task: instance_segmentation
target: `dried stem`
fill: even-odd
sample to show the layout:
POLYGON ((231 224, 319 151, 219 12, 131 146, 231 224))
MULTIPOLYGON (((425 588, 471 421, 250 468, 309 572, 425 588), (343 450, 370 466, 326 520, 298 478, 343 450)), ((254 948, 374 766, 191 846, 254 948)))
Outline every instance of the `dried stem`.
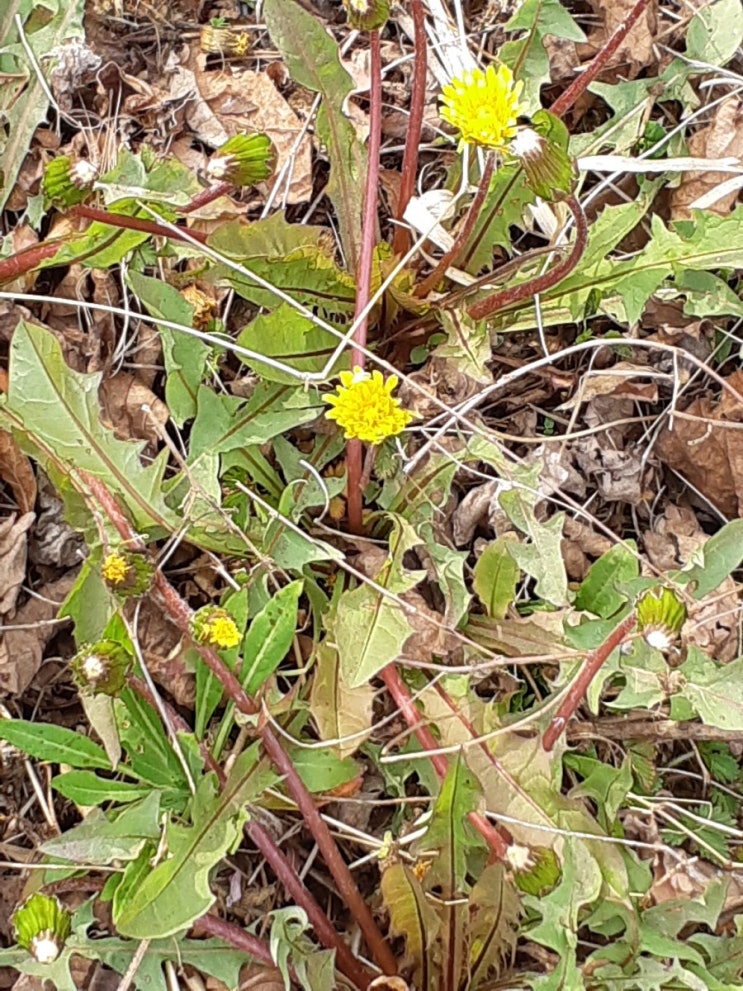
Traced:
POLYGON ((555 101, 550 108, 550 112, 558 117, 562 117, 575 103, 606 65, 648 5, 649 0, 637 0, 635 5, 611 37, 594 57, 590 63, 555 101))
POLYGON ((549 271, 528 281, 505 288, 473 304, 467 311, 469 317, 476 321, 489 317, 498 311, 537 294, 542 293, 556 285, 566 277, 577 265, 585 250, 588 236, 588 229, 585 214, 580 204, 574 196, 570 196, 566 201, 575 219, 576 233, 575 241, 569 254, 549 271))
POLYGON ((410 112, 403 161, 396 218, 398 222, 393 235, 393 253, 400 256, 405 254, 410 248, 410 233, 403 224, 404 214, 413 192, 417 175, 419 148, 421 141, 426 86, 427 64, 427 44, 424 15, 422 0, 411 0, 411 8, 414 30, 414 63, 410 112))
MULTIPOLYGON (((397 966, 389 947, 377 926, 326 824, 319 813, 310 794, 270 725, 261 719, 258 726, 258 733, 267 755, 284 779, 288 792, 299 808, 337 886, 341 897, 356 920, 379 967, 388 975, 396 974, 397 966)), ((240 712, 253 717, 259 710, 254 700, 248 696, 237 679, 214 650, 202 644, 193 644, 210 670, 220 682, 240 712)), ((79 471, 79 475, 88 487, 130 550, 144 550, 144 546, 132 529, 128 521, 103 483, 87 472, 79 471)), ((169 584, 159 569, 155 573, 152 592, 168 617, 190 640, 192 611, 169 584)))
POLYGON ((454 264, 470 236, 479 217, 482 206, 488 192, 494 171, 495 159, 493 152, 488 152, 479 185, 476 193, 470 204, 469 208, 452 247, 444 254, 432 272, 414 289, 414 295, 419 298, 424 297, 435 287, 446 272, 450 265, 454 264))
POLYGON ((589 655, 578 675, 572 683, 557 712, 544 734, 542 741, 545 751, 551 751, 570 718, 574 715, 589 686, 601 667, 615 648, 622 644, 635 627, 636 618, 634 611, 621 622, 598 648, 589 655))
MULTIPOLYGON (((381 144, 381 52, 379 32, 373 30, 370 34, 371 63, 370 68, 370 130, 367 160, 367 170, 362 225, 362 236, 357 276, 357 285, 354 320, 357 324, 354 336, 351 355, 351 367, 364 368, 368 321, 368 315, 362 316, 368 304, 371 294, 372 264, 376 238, 380 148, 381 144)), ((360 534, 363 529, 363 503, 361 485, 363 455, 361 442, 356 439, 348 439, 346 447, 347 484, 347 521, 350 532, 360 534)))

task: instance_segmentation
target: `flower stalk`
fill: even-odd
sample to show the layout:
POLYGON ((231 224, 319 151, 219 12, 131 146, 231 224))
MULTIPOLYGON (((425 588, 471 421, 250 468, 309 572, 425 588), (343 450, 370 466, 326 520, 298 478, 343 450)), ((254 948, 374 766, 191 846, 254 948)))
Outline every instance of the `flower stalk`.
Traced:
POLYGON ((403 256, 410 248, 410 233, 402 221, 415 186, 425 104, 427 65, 427 42, 425 30, 425 20, 422 0, 411 0, 410 8, 412 13, 414 33, 414 65, 409 119, 402 165, 399 195, 396 218, 398 222, 393 235, 393 254, 403 256))

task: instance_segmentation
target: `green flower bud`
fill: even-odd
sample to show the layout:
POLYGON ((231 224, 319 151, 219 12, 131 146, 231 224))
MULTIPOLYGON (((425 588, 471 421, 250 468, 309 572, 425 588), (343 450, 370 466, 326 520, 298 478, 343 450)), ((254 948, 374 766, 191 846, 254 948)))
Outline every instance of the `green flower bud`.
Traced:
POLYGON ((270 139, 266 134, 238 134, 231 138, 220 147, 207 165, 207 176, 210 180, 229 182, 236 186, 249 186, 266 179, 271 175, 275 166, 276 157, 275 150, 270 139))
POLYGON ((379 30, 384 26, 390 15, 390 5, 389 0, 344 0, 349 23, 352 28, 365 31, 379 30))
POLYGON ((102 562, 101 569, 102 576, 107 586, 122 598, 137 597, 143 595, 150 587, 153 575, 153 569, 148 560, 141 554, 134 553, 124 550, 116 550, 109 553, 102 562))
POLYGON ((86 693, 117 696, 125 684, 128 671, 131 664, 131 658, 127 651, 116 641, 108 640, 101 640, 80 650, 70 664, 77 686, 86 693))
POLYGON ((677 639, 680 631, 686 619, 687 609, 670 588, 663 587, 645 592, 637 603, 636 610, 638 627, 644 638, 651 647, 663 651, 668 650, 677 639))
POLYGON ((46 166, 42 182, 42 189, 48 201, 67 207, 81 203, 87 198, 98 176, 98 171, 92 163, 82 158, 73 164, 69 156, 58 156, 46 166))
POLYGON ((563 124, 546 111, 539 111, 534 116, 531 126, 524 126, 520 128, 510 146, 511 151, 519 160, 524 170, 527 182, 531 189, 543 199, 549 201, 562 199, 571 192, 576 175, 573 162, 567 151, 563 124))
POLYGON ((29 952, 37 962, 44 964, 53 963, 58 957, 71 931, 71 916, 57 898, 35 893, 28 898, 21 907, 16 910, 12 918, 18 944, 29 952))
POLYGON ((242 634, 234 620, 226 610, 219 607, 207 606, 197 611, 194 615, 191 625, 192 634, 197 643, 211 646, 220 649, 228 650, 237 646, 242 638, 242 634))

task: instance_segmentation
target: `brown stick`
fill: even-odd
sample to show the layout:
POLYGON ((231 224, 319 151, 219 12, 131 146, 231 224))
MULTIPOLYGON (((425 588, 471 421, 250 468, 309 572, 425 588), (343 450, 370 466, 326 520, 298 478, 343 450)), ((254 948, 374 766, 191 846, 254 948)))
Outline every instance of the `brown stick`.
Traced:
POLYGON ((633 611, 619 624, 599 647, 588 656, 578 675, 570 686, 556 714, 544 734, 542 741, 544 749, 548 752, 552 750, 558 738, 577 709, 592 681, 613 650, 623 642, 635 627, 636 617, 633 611))
POLYGON ((550 289, 561 281, 576 267, 586 248, 588 233, 587 221, 582 207, 574 196, 570 196, 566 201, 574 216, 576 228, 576 237, 570 253, 551 270, 526 282, 505 288, 473 304, 467 311, 469 317, 475 321, 487 318, 496 312, 523 300, 550 289))
POLYGON ((732 730, 690 721, 675 721, 666 719, 636 718, 622 716, 590 720, 571 724, 566 727, 566 736, 571 740, 578 740, 602 738, 621 741, 643 741, 647 740, 661 742, 681 740, 700 741, 739 742, 741 738, 740 730, 732 730))

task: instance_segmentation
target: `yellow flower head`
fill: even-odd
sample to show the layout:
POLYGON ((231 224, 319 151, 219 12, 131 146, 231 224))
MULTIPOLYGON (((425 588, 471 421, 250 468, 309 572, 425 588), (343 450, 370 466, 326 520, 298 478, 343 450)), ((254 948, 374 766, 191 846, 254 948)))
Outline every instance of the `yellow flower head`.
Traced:
POLYGON ((102 576, 108 585, 112 587, 116 587, 125 583, 129 577, 131 566, 129 562, 125 556, 118 552, 112 552, 107 555, 102 564, 101 569, 102 576))
POLYGON ((355 438, 378 446, 386 438, 399 435, 412 420, 412 413, 399 407, 401 402, 391 395, 399 380, 393 375, 385 380, 377 369, 371 375, 357 366, 353 372, 340 372, 341 383, 336 392, 323 398, 335 408, 325 413, 328 419, 335 420, 344 431, 347 439, 355 438))
POLYGON ((460 131, 460 148, 467 143, 503 151, 516 133, 517 118, 521 112, 520 96, 523 86, 522 81, 514 82, 511 70, 505 65, 495 67, 492 63, 485 71, 478 68, 467 71, 443 88, 441 116, 460 131))
POLYGON ((234 620, 225 609, 207 606, 197 612, 192 620, 192 627, 194 638, 200 643, 227 650, 234 648, 241 642, 242 635, 234 620))

